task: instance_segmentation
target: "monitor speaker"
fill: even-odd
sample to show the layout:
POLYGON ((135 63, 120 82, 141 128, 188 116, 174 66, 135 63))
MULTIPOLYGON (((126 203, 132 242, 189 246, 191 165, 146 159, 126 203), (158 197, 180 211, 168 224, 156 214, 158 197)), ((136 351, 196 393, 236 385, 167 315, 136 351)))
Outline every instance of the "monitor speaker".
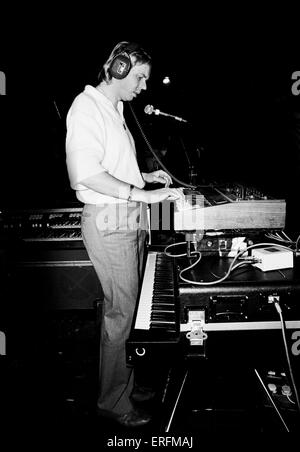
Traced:
POLYGON ((71 309, 93 309, 95 301, 103 298, 103 294, 102 289, 94 269, 91 263, 84 263, 80 261, 61 262, 35 262, 24 264, 19 263, 10 273, 7 286, 8 296, 15 304, 25 303, 30 309, 36 308, 44 310, 71 309))

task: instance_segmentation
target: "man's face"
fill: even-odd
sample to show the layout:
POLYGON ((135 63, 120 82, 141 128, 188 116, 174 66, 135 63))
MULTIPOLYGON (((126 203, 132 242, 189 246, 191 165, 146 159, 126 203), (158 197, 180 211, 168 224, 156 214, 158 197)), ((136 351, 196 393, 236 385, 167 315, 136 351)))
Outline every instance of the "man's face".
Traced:
POLYGON ((151 69, 148 64, 135 64, 131 69, 128 75, 121 81, 120 86, 120 92, 121 100, 126 101, 130 101, 134 98, 143 90, 147 89, 146 83, 149 78, 151 69))

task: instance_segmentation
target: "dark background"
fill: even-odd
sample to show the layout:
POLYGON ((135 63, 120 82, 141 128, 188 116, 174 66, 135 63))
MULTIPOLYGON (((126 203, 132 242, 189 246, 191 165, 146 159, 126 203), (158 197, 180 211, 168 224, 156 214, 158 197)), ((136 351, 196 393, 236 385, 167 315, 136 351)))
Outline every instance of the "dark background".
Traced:
MULTIPOLYGON (((164 161, 174 175, 188 183, 188 158, 195 165, 198 183, 234 181, 257 186, 275 197, 287 199, 288 226, 299 235, 298 207, 300 152, 300 96, 292 95, 292 72, 300 71, 299 42, 299 15, 294 7, 273 6, 258 7, 211 4, 210 13, 197 3, 192 7, 186 2, 177 6, 151 2, 113 4, 111 10, 100 3, 97 9, 85 3, 69 5, 66 12, 53 3, 40 7, 13 5, 10 14, 1 4, 0 31, 0 70, 6 74, 7 94, 0 97, 0 135, 1 167, 0 209, 67 207, 76 201, 75 193, 70 189, 65 162, 65 121, 67 112, 74 98, 89 83, 94 84, 99 70, 116 44, 121 40, 138 41, 153 57, 153 68, 147 91, 131 103, 135 113, 154 149, 168 148, 164 161), (163 116, 145 115, 144 108, 149 104, 168 113, 183 117, 189 121, 188 126, 163 116), (168 88, 161 83, 166 74, 172 80, 168 88)), ((57 417, 64 427, 68 413, 89 411, 94 404, 96 350, 93 311, 65 313, 65 305, 58 309, 52 304, 61 299, 70 307, 72 299, 82 301, 83 294, 93 297, 89 284, 92 274, 87 270, 87 279, 78 276, 71 264, 62 272, 60 267, 42 267, 40 276, 33 270, 30 277, 22 266, 4 280, 1 321, 8 325, 8 345, 12 338, 22 358, 19 363, 8 349, 8 357, 12 362, 3 374, 9 383, 0 385, 8 401, 11 425, 16 426, 16 417, 24 424, 30 406, 35 415, 28 432, 35 431, 37 413, 43 422, 48 411, 51 429, 57 417), (40 316, 45 304, 54 311, 45 319, 40 316)), ((135 138, 140 163, 144 170, 150 154, 130 111, 126 105, 126 119, 135 138)), ((239 396, 240 392, 225 382, 224 394, 239 396)), ((62 253, 53 257, 72 258, 72 249, 63 248, 62 253)), ((236 372, 243 391, 247 384, 236 372)), ((220 391, 224 390, 219 378, 217 385, 220 391)), ((203 422, 196 420, 196 432, 203 422)), ((12 255, 9 242, 7 255, 12 255)))
MULTIPOLYGON (((7 94, 0 97, 2 174, 1 205, 50 207, 76 201, 75 194, 70 190, 65 164, 65 117, 73 99, 88 83, 95 84, 98 72, 116 43, 122 40, 137 41, 153 56, 153 68, 147 91, 131 104, 154 150, 168 147, 164 162, 176 177, 188 182, 188 158, 195 165, 198 183, 234 181, 257 186, 275 197, 287 197, 290 210, 295 207, 298 189, 298 178, 300 162, 299 135, 299 97, 292 94, 292 73, 300 70, 296 13, 292 8, 285 14, 280 10, 268 12, 219 8, 209 14, 201 9, 166 7, 166 11, 145 4, 142 11, 133 8, 125 14, 120 7, 110 12, 85 8, 77 11, 78 17, 62 17, 60 10, 47 11, 47 18, 31 19, 29 10, 21 24, 11 21, 2 34, 1 69, 6 74, 7 94), (165 112, 186 118, 189 122, 188 126, 163 116, 145 115, 144 108, 148 103, 165 112), (170 86, 163 86, 162 79, 167 75, 171 80, 170 86)), ((143 169, 149 152, 127 105, 124 113, 136 140, 139 160, 143 169)))

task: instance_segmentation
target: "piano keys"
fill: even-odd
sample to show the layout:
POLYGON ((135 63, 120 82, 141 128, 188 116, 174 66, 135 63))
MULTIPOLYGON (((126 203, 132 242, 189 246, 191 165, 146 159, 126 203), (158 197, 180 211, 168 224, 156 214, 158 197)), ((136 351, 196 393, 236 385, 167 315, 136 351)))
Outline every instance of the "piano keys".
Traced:
POLYGON ((134 327, 137 330, 154 330, 159 328, 171 332, 176 332, 176 320, 175 291, 174 285, 173 270, 172 260, 163 253, 155 252, 149 252, 144 273, 143 283, 134 327))
POLYGON ((177 282, 175 264, 175 260, 169 257, 162 252, 149 251, 144 272, 143 282, 130 336, 126 345, 127 359, 130 364, 138 357, 153 358, 157 358, 159 355, 168 357, 172 347, 179 343, 180 333, 180 312, 177 294, 177 282))

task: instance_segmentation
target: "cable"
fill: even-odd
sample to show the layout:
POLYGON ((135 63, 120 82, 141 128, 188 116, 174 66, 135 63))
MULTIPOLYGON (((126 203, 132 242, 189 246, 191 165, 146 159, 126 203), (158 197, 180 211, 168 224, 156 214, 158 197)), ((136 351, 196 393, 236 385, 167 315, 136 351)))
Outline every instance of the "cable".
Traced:
POLYGON ((296 245, 295 246, 296 250, 295 250, 297 253, 298 249, 298 243, 300 239, 300 233, 296 240, 296 245))
POLYGON ((284 231, 281 231, 285 238, 281 237, 277 231, 275 234, 271 233, 270 232, 265 234, 266 237, 275 240, 280 241, 284 243, 289 243, 291 246, 296 243, 296 242, 290 239, 284 231))
POLYGON ((290 238, 285 232, 286 231, 282 231, 282 234, 292 243, 294 243, 290 238))
MULTIPOLYGON (((245 260, 242 263, 234 265, 238 258, 247 251, 251 249, 263 246, 267 246, 270 247, 274 246, 289 250, 290 252, 290 248, 286 247, 286 246, 273 243, 266 243, 262 242, 262 243, 251 245, 237 253, 230 265, 228 270, 222 278, 213 281, 203 282, 191 280, 182 277, 183 273, 193 267, 200 262, 202 256, 200 252, 196 251, 192 252, 192 254, 199 253, 201 257, 197 261, 190 266, 180 271, 179 276, 184 282, 191 283, 195 285, 212 285, 220 283, 227 279, 231 273, 233 271, 237 268, 243 263, 252 264, 254 263, 253 259, 248 255, 249 261, 246 256, 245 260)), ((169 256, 174 257, 182 257, 179 256, 168 254, 169 256)), ((178 243, 182 244, 185 242, 180 242, 178 243)), ((171 244, 174 246, 177 244, 171 244)))
POLYGON ((286 396, 290 403, 295 404, 295 403, 287 394, 286 396))
POLYGON ((160 165, 169 175, 175 181, 180 185, 185 187, 187 188, 196 189, 197 187, 193 185, 185 183, 177 178, 169 171, 156 154, 146 136, 139 122, 131 105, 129 101, 129 106, 133 116, 136 122, 145 141, 150 151, 154 157, 160 165))
MULTIPOLYGON (((188 280, 182 277, 182 273, 188 270, 189 270, 195 266, 199 263, 202 257, 202 256, 201 252, 195 250, 190 253, 193 254, 198 254, 199 256, 197 260, 192 264, 181 271, 179 275, 181 279, 185 281, 185 282, 189 282, 197 284, 203 284, 201 283, 196 282, 189 280, 188 280)), ((172 254, 167 252, 168 249, 175 246, 186 244, 186 242, 176 242, 178 243, 168 245, 165 249, 164 252, 167 256, 172 257, 183 257, 187 256, 187 253, 177 254, 172 254)), ((255 262, 252 260, 245 260, 245 261, 237 263, 236 265, 231 268, 230 272, 234 271, 237 268, 241 266, 247 264, 255 262)), ((214 281, 212 282, 202 283, 206 285, 209 284, 213 284, 216 282, 214 281)), ((228 276, 228 271, 222 279, 220 276, 221 280, 222 280, 228 276)))
MULTIPOLYGON (((192 252, 195 253, 197 253, 199 256, 197 260, 192 264, 186 268, 180 271, 179 276, 182 280, 186 282, 193 283, 193 281, 189 280, 186 279, 182 277, 182 273, 188 270, 189 270, 197 265, 200 261, 202 257, 202 256, 201 252, 197 251, 192 252)), ((197 284, 202 284, 200 283, 199 283, 197 284)))
POLYGON ((274 299, 274 305, 279 315, 281 324, 281 329, 282 333, 285 352, 290 377, 296 400, 297 407, 300 414, 300 405, 298 391, 296 386, 292 368, 290 360, 289 352, 287 343, 286 334, 286 330, 285 323, 283 317, 282 310, 278 301, 274 299))
POLYGON ((246 260, 241 262, 240 262, 233 266, 231 270, 231 272, 235 270, 241 266, 247 264, 252 264, 256 261, 250 260, 246 260))
POLYGON ((232 271, 234 271, 234 270, 242 265, 246 264, 253 263, 253 261, 244 261, 239 263, 234 266, 233 265, 232 266, 233 262, 231 264, 228 271, 227 272, 223 277, 215 281, 203 282, 196 281, 190 280, 187 279, 182 277, 182 273, 188 270, 193 267, 200 261, 201 257, 193 265, 184 269, 180 272, 179 276, 183 281, 194 284, 199 285, 213 285, 222 282, 226 279, 228 278, 232 271))
MULTIPOLYGON (((182 257, 187 256, 187 253, 179 254, 171 254, 166 251, 171 247, 174 247, 180 245, 186 245, 186 242, 176 242, 178 243, 171 244, 167 246, 164 250, 164 252, 167 256, 172 257, 182 257)), ((195 250, 194 252, 191 253, 195 253, 195 250)))

